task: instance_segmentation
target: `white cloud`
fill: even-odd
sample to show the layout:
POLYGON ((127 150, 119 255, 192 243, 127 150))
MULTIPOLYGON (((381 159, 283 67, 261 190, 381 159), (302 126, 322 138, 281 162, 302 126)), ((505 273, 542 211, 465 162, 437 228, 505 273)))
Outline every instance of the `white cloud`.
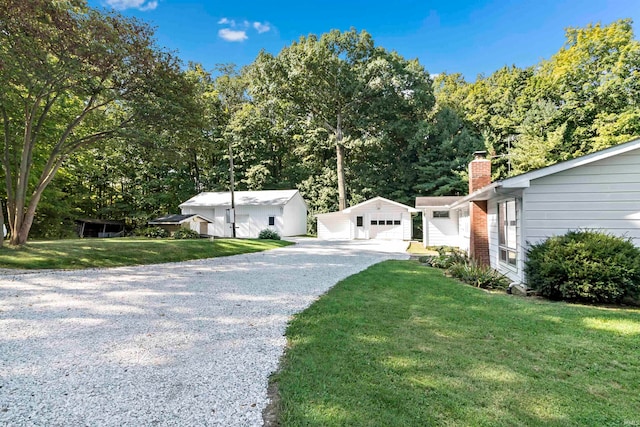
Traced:
POLYGON ((223 39, 230 42, 241 42, 249 38, 248 37, 245 31, 239 31, 233 30, 226 28, 218 30, 218 35, 223 39))
POLYGON ((158 4, 158 0, 106 0, 106 4, 111 7, 118 10, 122 10, 134 8, 143 11, 153 10, 157 8, 158 4))
POLYGON ((257 21, 253 23, 253 26, 258 32, 260 34, 267 32, 271 30, 271 27, 269 23, 267 22, 262 23, 257 21))
POLYGON ((236 24, 235 20, 231 20, 225 17, 222 17, 218 22, 218 24, 223 25, 228 25, 235 28, 236 24))

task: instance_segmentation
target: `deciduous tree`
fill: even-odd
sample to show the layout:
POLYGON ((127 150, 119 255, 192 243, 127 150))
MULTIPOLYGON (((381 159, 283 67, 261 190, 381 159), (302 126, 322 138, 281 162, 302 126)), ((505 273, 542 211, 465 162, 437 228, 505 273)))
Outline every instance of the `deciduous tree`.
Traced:
POLYGON ((83 0, 52 1, 44 0, 0 0, 0 112, 2 123, 3 150, 1 161, 6 186, 7 204, 12 244, 19 245, 27 241, 37 207, 43 193, 63 163, 77 150, 115 136, 124 129, 134 126, 140 128, 151 122, 178 116, 184 92, 189 93, 175 57, 155 47, 152 29, 139 21, 110 12, 102 12, 89 8, 83 0))

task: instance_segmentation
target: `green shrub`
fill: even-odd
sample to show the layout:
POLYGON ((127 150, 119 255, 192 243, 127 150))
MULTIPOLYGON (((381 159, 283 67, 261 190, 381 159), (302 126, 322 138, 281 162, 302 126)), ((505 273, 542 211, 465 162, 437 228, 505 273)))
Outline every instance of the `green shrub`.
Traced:
POLYGON ((155 226, 151 226, 153 227, 148 227, 140 229, 135 230, 134 234, 138 236, 143 236, 151 238, 166 238, 170 236, 170 233, 165 229, 155 226))
POLYGON ((200 237, 199 233, 193 230, 186 228, 182 227, 180 228, 174 232, 173 237, 175 239, 196 239, 200 237))
POLYGON ((454 264, 461 263, 468 261, 468 257, 466 253, 460 249, 452 247, 445 246, 441 246, 436 248, 438 255, 432 257, 427 261, 432 267, 446 269, 454 264))
POLYGON ((481 264, 472 258, 461 262, 457 262, 448 267, 447 272, 449 275, 475 287, 486 289, 503 289, 507 288, 510 282, 508 278, 489 266, 481 264))
POLYGON ((279 234, 274 230, 270 229, 265 229, 261 230, 258 237, 259 239, 274 240, 280 240, 281 238, 279 234))
POLYGON ((615 236, 597 231, 580 230, 569 232, 562 236, 554 236, 540 243, 532 245, 528 251, 525 269, 528 285, 547 298, 572 301, 617 303, 626 297, 636 298, 640 289, 640 250, 634 246, 630 239, 615 236))

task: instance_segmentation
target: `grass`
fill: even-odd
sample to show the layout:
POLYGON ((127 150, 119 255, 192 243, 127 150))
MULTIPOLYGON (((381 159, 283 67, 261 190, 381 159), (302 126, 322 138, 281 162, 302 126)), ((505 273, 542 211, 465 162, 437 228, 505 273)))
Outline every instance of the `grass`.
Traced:
POLYGON ((285 241, 258 240, 248 239, 218 239, 211 241, 207 239, 182 240, 135 238, 112 238, 108 239, 85 239, 42 241, 35 241, 18 248, 5 247, 0 249, 0 268, 29 269, 69 269, 98 268, 163 263, 226 256, 261 251, 285 246, 292 243, 285 241))
POLYGON ((421 242, 412 241, 410 244, 409 248, 407 250, 408 253, 415 255, 438 255, 438 252, 436 251, 432 248, 425 248, 422 244, 421 242))
POLYGON ((273 377, 280 392, 279 420, 283 426, 410 426, 434 425, 457 426, 580 426, 640 426, 640 356, 640 310, 573 305, 485 292, 444 277, 440 271, 409 261, 386 261, 341 282, 291 322, 287 332, 289 346, 282 363, 282 370, 273 377))

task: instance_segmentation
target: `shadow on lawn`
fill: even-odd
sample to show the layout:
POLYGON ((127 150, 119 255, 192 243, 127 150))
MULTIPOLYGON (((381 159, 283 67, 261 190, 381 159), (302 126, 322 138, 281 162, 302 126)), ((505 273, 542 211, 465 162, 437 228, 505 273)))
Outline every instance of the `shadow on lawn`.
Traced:
POLYGON ((640 381, 640 362, 636 354, 640 348, 640 313, 636 310, 615 310, 517 298, 499 294, 490 294, 443 277, 441 273, 408 263, 386 262, 346 280, 292 322, 288 331, 291 347, 286 356, 283 370, 276 378, 280 389, 283 425, 563 425, 621 425, 640 422, 636 409, 640 406, 637 385, 640 381))

